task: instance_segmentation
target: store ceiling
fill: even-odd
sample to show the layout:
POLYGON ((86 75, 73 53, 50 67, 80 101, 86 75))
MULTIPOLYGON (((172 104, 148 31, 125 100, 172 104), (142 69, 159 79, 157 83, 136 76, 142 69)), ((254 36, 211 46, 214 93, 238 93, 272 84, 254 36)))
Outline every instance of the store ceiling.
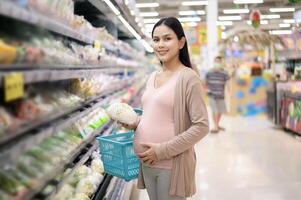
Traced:
MULTIPOLYGON (((269 8, 295 7, 297 10, 301 8, 301 3, 292 5, 288 3, 288 0, 264 0, 264 3, 256 4, 234 4, 232 0, 218 0, 219 16, 224 16, 231 15, 239 16, 243 19, 236 21, 232 21, 233 25, 224 27, 225 30, 229 30, 236 26, 244 25, 248 26, 249 17, 250 13, 253 9, 258 9, 264 15, 280 15, 280 18, 274 19, 266 19, 261 26, 262 29, 277 29, 288 28, 287 25, 281 25, 287 27, 279 27, 279 24, 283 23, 283 19, 293 19, 293 12, 286 12, 276 13, 270 12, 269 8), (250 11, 245 14, 225 14, 224 11, 226 9, 245 9, 250 11)), ((136 4, 145 3, 159 3, 159 7, 153 7, 139 8, 140 14, 143 18, 146 25, 147 30, 149 33, 153 25, 153 24, 151 19, 158 19, 164 17, 171 16, 180 17, 186 17, 183 20, 190 20, 186 18, 189 17, 199 17, 201 21, 196 23, 206 22, 206 5, 188 6, 182 5, 185 0, 136 0, 136 4), (179 15, 179 11, 199 11, 199 15, 179 15), (146 17, 142 16, 147 14, 144 14, 150 12, 157 12, 159 16, 146 17)), ((194 23, 189 24, 196 25, 195 21, 194 23)), ((198 0, 201 1, 207 1, 205 0, 198 0)), ((193 1, 199 1, 195 0, 193 1)))

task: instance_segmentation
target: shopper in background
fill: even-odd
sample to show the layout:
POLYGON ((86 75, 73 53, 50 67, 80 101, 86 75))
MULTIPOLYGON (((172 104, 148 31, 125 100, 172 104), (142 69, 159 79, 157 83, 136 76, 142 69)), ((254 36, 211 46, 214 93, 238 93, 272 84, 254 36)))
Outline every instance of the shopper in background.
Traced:
POLYGON ((192 68, 189 57, 187 44, 183 29, 180 22, 174 16, 162 19, 155 24, 152 32, 153 46, 154 50, 162 65, 162 69, 151 74, 146 86, 146 89, 142 97, 143 114, 138 122, 130 127, 136 130, 134 141, 134 148, 137 155, 141 162, 138 183, 138 188, 146 188, 151 200, 182 200, 193 195, 196 191, 195 176, 196 158, 194 149, 194 145, 205 136, 209 132, 207 110, 202 98, 202 85, 198 75, 192 68))
POLYGON ((226 83, 229 79, 230 78, 228 74, 224 69, 224 67, 222 61, 222 57, 218 56, 215 59, 214 66, 206 75, 206 81, 208 92, 209 101, 209 105, 212 111, 213 117, 214 126, 212 130, 211 129, 211 133, 218 133, 220 130, 223 131, 226 129, 220 126, 220 122, 222 115, 223 114, 227 112, 225 101, 225 87, 226 83))

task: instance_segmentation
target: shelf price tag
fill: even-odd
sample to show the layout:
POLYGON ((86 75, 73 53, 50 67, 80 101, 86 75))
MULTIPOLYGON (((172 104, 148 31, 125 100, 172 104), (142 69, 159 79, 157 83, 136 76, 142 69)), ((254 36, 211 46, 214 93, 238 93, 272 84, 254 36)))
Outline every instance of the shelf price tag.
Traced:
POLYGON ((99 40, 95 40, 94 43, 94 48, 98 50, 101 50, 101 42, 99 40))
POLYGON ((21 98, 24 96, 24 78, 22 73, 13 73, 6 75, 4 78, 4 90, 5 102, 7 102, 21 98))

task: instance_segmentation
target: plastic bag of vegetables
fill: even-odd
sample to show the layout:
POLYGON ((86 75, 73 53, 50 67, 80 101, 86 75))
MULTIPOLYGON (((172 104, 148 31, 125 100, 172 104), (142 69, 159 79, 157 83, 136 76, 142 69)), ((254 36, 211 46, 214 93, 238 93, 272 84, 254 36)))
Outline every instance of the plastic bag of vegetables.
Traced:
POLYGON ((106 110, 108 114, 112 119, 125 124, 129 124, 129 125, 133 124, 137 121, 137 117, 138 117, 136 113, 132 107, 125 103, 113 103, 106 110))

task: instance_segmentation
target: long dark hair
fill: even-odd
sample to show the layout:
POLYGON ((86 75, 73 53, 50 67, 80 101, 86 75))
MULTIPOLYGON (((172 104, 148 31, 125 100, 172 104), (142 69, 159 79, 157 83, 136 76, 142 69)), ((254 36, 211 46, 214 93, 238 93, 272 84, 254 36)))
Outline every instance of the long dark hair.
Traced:
MULTIPOLYGON (((179 40, 183 37, 187 38, 185 36, 185 34, 183 28, 180 22, 177 18, 173 17, 166 17, 168 18, 163 18, 158 21, 154 26, 153 30, 152 31, 152 38, 155 28, 163 24, 173 30, 177 36, 178 40, 179 40)), ((179 58, 182 64, 186 66, 186 67, 193 68, 191 64, 190 57, 189 55, 187 42, 186 40, 184 46, 181 50, 180 48, 179 58)))

